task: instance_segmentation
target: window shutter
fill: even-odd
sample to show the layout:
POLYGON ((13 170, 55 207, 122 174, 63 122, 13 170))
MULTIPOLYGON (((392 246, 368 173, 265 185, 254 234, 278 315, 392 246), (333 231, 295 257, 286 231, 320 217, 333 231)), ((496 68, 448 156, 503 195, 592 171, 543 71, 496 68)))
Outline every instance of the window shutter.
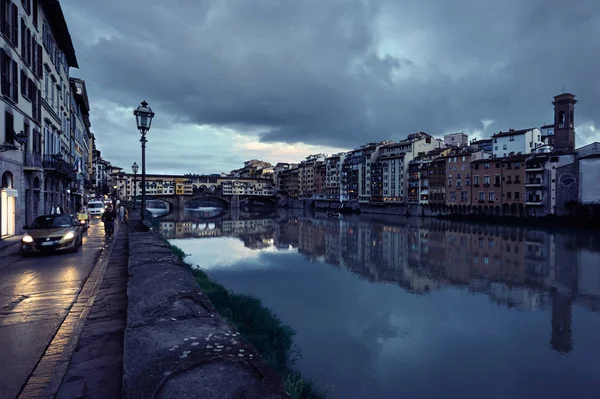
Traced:
POLYGON ((25 57, 27 64, 31 66, 32 62, 32 39, 31 30, 27 27, 26 34, 26 57, 25 57))
POLYGON ((13 102, 18 103, 19 94, 18 81, 18 67, 17 62, 13 60, 11 61, 13 70, 12 77, 12 90, 13 102))
POLYGON ((9 39, 11 36, 11 3, 7 0, 2 0, 2 6, 4 14, 3 23, 3 27, 2 25, 3 30, 2 34, 3 32, 9 39))
POLYGON ((35 40, 35 39, 32 35, 31 42, 31 70, 32 68, 34 74, 37 75, 37 48, 35 40))
POLYGON ((42 67, 43 67, 42 56, 42 46, 38 44, 37 47, 37 73, 39 78, 42 78, 43 74, 42 67))
POLYGON ((27 82, 24 69, 21 69, 20 74, 21 93, 24 97, 28 97, 27 96, 26 90, 27 82))
POLYGON ((36 27, 38 26, 38 11, 37 6, 38 8, 38 2, 37 0, 33 0, 33 5, 32 3, 33 11, 33 22, 36 27))
POLYGON ((5 134, 6 132, 5 138, 6 142, 10 143, 14 143, 14 120, 13 115, 9 112, 5 112, 5 134))
POLYGON ((38 89, 37 92, 37 112, 38 110, 37 118, 38 122, 41 122, 41 90, 38 89))
POLYGON ((21 17, 21 44, 22 42, 21 49, 21 56, 25 61, 26 59, 26 44, 25 46, 26 40, 26 28, 23 17, 22 19, 21 17))
POLYGON ((18 18, 18 6, 12 2, 11 6, 12 12, 12 40, 14 47, 18 47, 19 42, 18 37, 19 32, 18 27, 19 29, 18 18))
POLYGON ((9 74, 10 62, 6 53, 4 49, 0 49, 1 76, 1 90, 3 95, 9 95, 9 74))
POLYGON ((0 29, 3 34, 6 34, 7 22, 8 15, 7 14, 7 7, 8 5, 7 0, 0 0, 0 29))

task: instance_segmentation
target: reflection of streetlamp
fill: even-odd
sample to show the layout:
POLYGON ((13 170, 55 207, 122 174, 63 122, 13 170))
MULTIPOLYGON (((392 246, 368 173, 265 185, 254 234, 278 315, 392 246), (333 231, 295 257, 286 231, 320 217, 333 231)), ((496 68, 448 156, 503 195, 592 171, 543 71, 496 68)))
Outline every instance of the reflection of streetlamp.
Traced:
POLYGON ((137 175, 139 168, 136 162, 134 162, 132 166, 132 170, 134 174, 134 195, 133 200, 134 202, 132 210, 133 209, 137 209, 137 175))
POLYGON ((145 149, 147 141, 145 135, 149 131, 154 114, 146 101, 143 101, 134 112, 136 119, 138 129, 142 136, 140 140, 142 149, 142 195, 141 218, 142 222, 145 218, 146 206, 146 191, 145 158, 145 149))

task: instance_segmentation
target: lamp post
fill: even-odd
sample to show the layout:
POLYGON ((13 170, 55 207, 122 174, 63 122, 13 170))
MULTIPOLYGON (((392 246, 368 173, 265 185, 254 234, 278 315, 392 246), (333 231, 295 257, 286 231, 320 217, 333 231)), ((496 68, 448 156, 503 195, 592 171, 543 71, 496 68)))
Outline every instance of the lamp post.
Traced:
MULTIPOLYGON (((22 131, 18 132, 20 133, 13 133, 14 138, 21 147, 27 142, 27 134, 22 131)), ((4 152, 8 151, 17 150, 19 149, 19 147, 13 144, 0 144, 0 152, 4 152)))
POLYGON ((145 220, 146 212, 146 187, 145 164, 145 149, 147 141, 145 135, 149 131, 154 114, 146 101, 142 101, 140 105, 134 112, 136 119, 138 129, 142 135, 140 140, 142 149, 142 193, 141 216, 141 221, 145 220))
POLYGON ((131 168, 133 168, 132 169, 134 176, 134 185, 133 208, 131 209, 137 209, 137 175, 139 168, 136 162, 134 162, 131 168))

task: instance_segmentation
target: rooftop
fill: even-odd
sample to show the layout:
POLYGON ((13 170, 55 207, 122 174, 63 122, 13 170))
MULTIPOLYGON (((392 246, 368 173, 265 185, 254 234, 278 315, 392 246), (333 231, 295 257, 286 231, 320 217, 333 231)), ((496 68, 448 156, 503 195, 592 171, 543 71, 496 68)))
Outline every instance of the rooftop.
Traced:
POLYGON ((59 0, 46 0, 40 2, 43 8, 52 30, 61 50, 64 52, 67 62, 70 67, 79 68, 74 47, 62 9, 59 0))
POLYGON ((523 129, 519 130, 509 129, 509 131, 505 132, 500 132, 498 133, 493 135, 492 138, 503 137, 525 134, 525 133, 534 129, 535 128, 526 128, 528 129, 523 129))

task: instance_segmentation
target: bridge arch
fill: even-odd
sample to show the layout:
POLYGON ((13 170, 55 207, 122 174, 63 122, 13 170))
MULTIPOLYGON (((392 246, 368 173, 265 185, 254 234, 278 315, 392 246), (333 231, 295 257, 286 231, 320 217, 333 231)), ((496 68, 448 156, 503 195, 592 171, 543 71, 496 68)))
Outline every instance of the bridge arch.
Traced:
POLYGON ((183 205, 189 204, 190 202, 207 199, 215 199, 219 201, 224 205, 230 206, 230 200, 227 198, 216 195, 204 194, 202 195, 194 195, 189 198, 185 198, 183 202, 183 205))

